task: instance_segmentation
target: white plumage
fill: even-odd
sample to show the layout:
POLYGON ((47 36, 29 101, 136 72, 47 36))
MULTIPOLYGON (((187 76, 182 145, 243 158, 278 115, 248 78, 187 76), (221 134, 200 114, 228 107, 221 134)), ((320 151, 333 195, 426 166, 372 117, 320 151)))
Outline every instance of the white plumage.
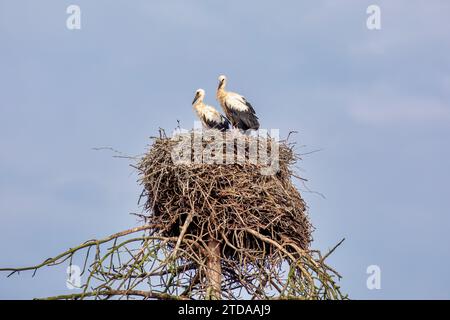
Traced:
POLYGON ((205 91, 202 89, 197 89, 195 97, 193 103, 193 107, 198 117, 204 126, 210 129, 217 129, 223 131, 230 129, 230 122, 213 107, 209 105, 207 105, 203 102, 205 95, 205 91))
POLYGON ((237 93, 233 92, 226 91, 225 89, 227 82, 226 76, 222 75, 219 78, 219 83, 217 91, 217 99, 219 102, 227 117, 231 122, 234 127, 244 130, 258 130, 260 125, 254 109, 251 104, 247 101, 245 97, 237 93))

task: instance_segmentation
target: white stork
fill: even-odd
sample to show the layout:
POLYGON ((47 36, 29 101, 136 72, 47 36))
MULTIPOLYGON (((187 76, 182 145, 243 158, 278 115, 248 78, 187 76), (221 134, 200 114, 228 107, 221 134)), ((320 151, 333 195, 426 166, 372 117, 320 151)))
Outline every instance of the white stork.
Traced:
POLYGON ((225 75, 221 75, 218 79, 219 83, 217 91, 217 98, 228 119, 230 120, 233 127, 244 130, 258 130, 260 125, 257 117, 255 111, 250 103, 242 95, 232 92, 226 91, 225 87, 227 83, 227 79, 225 75))
POLYGON ((230 129, 230 124, 229 120, 222 115, 213 107, 205 104, 203 101, 206 92, 202 89, 198 89, 196 92, 195 97, 192 103, 194 109, 198 117, 202 123, 206 128, 213 129, 217 129, 221 131, 225 131, 230 129))

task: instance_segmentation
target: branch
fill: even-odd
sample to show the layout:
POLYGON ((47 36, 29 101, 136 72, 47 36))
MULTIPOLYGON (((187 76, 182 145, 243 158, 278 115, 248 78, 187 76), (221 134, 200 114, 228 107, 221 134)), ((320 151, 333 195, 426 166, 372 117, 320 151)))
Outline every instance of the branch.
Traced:
POLYGON ((56 265, 65 261, 69 257, 78 251, 88 247, 96 246, 127 235, 141 231, 150 229, 155 228, 155 225, 150 224, 146 224, 146 225, 126 230, 112 235, 103 239, 97 240, 93 239, 89 240, 78 246, 70 249, 60 254, 53 258, 50 258, 37 265, 29 267, 17 268, 0 268, 0 272, 4 272, 8 271, 12 272, 6 277, 9 277, 14 274, 21 271, 37 270, 38 269, 48 265, 56 265), (59 260, 63 258, 67 258, 60 262, 59 260))
POLYGON ((83 293, 66 295, 62 295, 49 297, 42 299, 36 299, 39 300, 71 300, 81 299, 85 297, 92 297, 105 296, 108 298, 112 296, 139 296, 148 299, 174 300, 187 300, 188 298, 180 296, 174 296, 169 294, 138 290, 98 290, 100 291, 95 291, 83 293))
POLYGON ((324 256, 320 259, 320 261, 321 263, 336 250, 345 240, 345 238, 344 238, 336 245, 324 256))

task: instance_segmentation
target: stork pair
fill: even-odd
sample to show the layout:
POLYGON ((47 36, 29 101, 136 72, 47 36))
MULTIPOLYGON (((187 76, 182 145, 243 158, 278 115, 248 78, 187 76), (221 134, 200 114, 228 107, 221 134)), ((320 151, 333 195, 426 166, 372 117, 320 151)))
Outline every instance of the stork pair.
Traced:
POLYGON ((213 107, 204 103, 205 92, 202 88, 197 90, 192 105, 199 119, 206 128, 213 129, 217 129, 221 131, 225 131, 230 129, 230 127, 237 128, 241 130, 259 130, 259 125, 258 118, 252 106, 242 95, 225 90, 227 79, 223 74, 218 78, 219 82, 216 95, 216 97, 225 113, 225 117, 221 114, 213 107))

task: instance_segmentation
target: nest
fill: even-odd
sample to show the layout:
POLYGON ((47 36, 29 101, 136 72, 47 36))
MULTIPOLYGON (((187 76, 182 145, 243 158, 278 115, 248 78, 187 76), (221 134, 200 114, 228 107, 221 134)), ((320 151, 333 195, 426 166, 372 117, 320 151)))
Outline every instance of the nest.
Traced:
POLYGON ((311 299, 338 299, 343 297, 333 278, 341 276, 324 262, 331 252, 323 257, 319 250, 310 249, 312 227, 307 212, 307 206, 293 183, 293 178, 303 179, 297 176, 293 170, 295 164, 300 158, 293 150, 294 144, 268 137, 243 134, 236 130, 224 133, 217 130, 183 132, 169 139, 162 131, 136 166, 143 189, 140 199, 145 199, 144 207, 148 214, 144 216, 153 229, 153 233, 172 240, 165 242, 178 265, 187 265, 195 270, 186 291, 190 297, 235 298, 243 288, 253 298, 264 299, 272 296, 311 299))
MULTIPOLYGON (((140 173, 146 199, 145 207, 151 214, 149 218, 151 222, 160 226, 159 230, 163 236, 177 237, 182 236, 204 241, 212 239, 220 243, 223 255, 230 259, 239 259, 239 253, 243 248, 257 259, 263 259, 278 250, 273 245, 261 239, 268 238, 278 243, 288 241, 305 250, 309 248, 312 228, 307 215, 305 202, 292 182, 293 173, 292 168, 298 159, 291 144, 286 141, 277 142, 270 138, 245 135, 239 132, 229 133, 223 140, 207 138, 209 133, 198 136, 199 132, 188 132, 169 139, 163 135, 156 139, 148 152, 142 159, 138 167, 140 173), (231 152, 233 159, 227 163, 225 158, 213 159, 220 151, 231 152), (250 156, 251 144, 258 146, 259 153, 257 161, 250 156), (183 161, 174 160, 174 153, 184 150, 186 156, 183 161), (271 173, 264 172, 273 163, 277 164, 271 173), (204 161, 208 156, 215 161, 204 161), (212 157, 205 151, 212 151, 212 157), (240 150, 238 145, 235 141, 240 141, 240 150), (275 146, 278 152, 272 152, 275 146), (261 157, 261 149, 265 154, 261 157)), ((216 138, 218 133, 214 131, 212 135, 216 138)))

